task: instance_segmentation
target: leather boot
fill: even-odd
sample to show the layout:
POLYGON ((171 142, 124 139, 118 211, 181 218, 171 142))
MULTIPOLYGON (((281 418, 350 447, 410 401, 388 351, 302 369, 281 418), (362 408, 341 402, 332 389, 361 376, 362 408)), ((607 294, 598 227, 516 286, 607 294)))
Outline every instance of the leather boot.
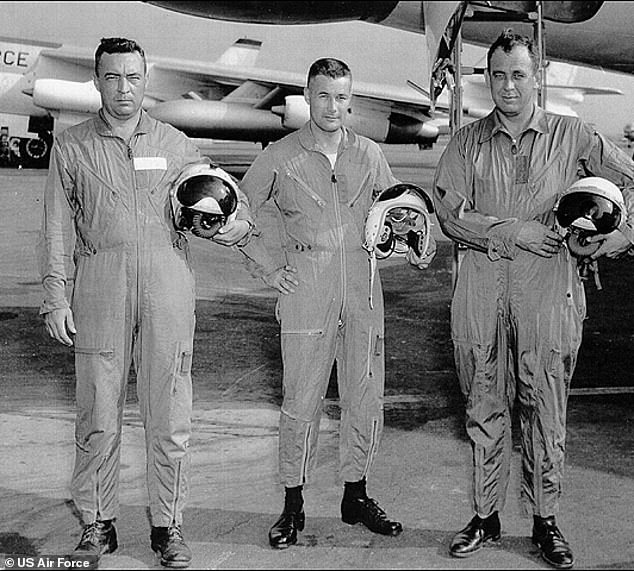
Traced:
POLYGON ((102 555, 114 552, 118 546, 116 530, 112 520, 105 520, 103 521, 96 521, 88 525, 84 526, 81 538, 78 545, 70 556, 70 560, 74 562, 81 562, 84 569, 97 569, 102 555))
POLYGON ((368 497, 346 497, 344 494, 341 505, 342 522, 352 525, 357 523, 361 523, 367 527, 372 532, 384 535, 395 536, 399 535, 403 529, 400 522, 389 520, 384 510, 380 508, 376 500, 368 497))
POLYGON ((271 546, 276 549, 284 549, 292 545, 296 544, 298 531, 303 531, 305 523, 305 514, 303 510, 297 511, 288 511, 285 509, 278 519, 269 530, 269 542, 271 546))
POLYGON ((538 516, 534 516, 534 523, 532 537, 532 541, 540 550, 542 558, 552 566, 558 569, 571 569, 574 563, 574 560, 571 548, 556 524, 554 516, 544 518, 538 516))
POLYGON ((456 534, 453 539, 450 546, 450 553, 452 556, 462 558, 471 556, 482 548, 487 542, 499 540, 501 535, 501 529, 498 512, 493 512, 491 515, 484 519, 477 515, 473 517, 466 527, 456 534))
POLYGON ((161 565, 172 568, 185 568, 190 565, 192 557, 191 551, 184 540, 180 526, 176 525, 172 525, 168 527, 152 527, 151 532, 151 548, 160 558, 161 565))

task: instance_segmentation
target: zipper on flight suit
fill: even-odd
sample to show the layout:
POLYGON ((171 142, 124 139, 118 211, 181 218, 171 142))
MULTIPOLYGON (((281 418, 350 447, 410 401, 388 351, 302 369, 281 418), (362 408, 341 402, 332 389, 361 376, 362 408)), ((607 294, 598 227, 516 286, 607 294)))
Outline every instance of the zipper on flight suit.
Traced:
POLYGON ((126 142, 127 154, 128 158, 131 162, 131 166, 133 197, 133 207, 135 228, 136 240, 135 249, 136 247, 136 273, 135 277, 136 285, 136 301, 135 305, 136 319, 135 328, 137 328, 140 322, 141 312, 141 281, 140 277, 141 265, 140 230, 138 218, 138 193, 136 173, 134 165, 134 152, 132 148, 132 138, 137 135, 133 134, 129 142, 126 142))
POLYGON ((369 170, 366 174, 353 198, 348 202, 348 205, 351 209, 362 194, 367 182, 371 176, 371 172, 369 170))
POLYGON ((295 182, 296 182, 299 187, 322 208, 325 206, 326 202, 305 183, 301 179, 291 172, 287 170, 286 174, 290 178, 295 182))
MULTIPOLYGON (((347 296, 346 291, 347 284, 346 279, 346 260, 341 217, 337 193, 337 185, 338 183, 335 169, 338 159, 338 155, 335 164, 331 166, 331 186, 332 190, 336 225, 336 231, 338 236, 341 258, 341 294, 342 294, 339 318, 340 325, 342 322, 342 315, 347 296)), ((324 157, 330 165, 330 162, 327 157, 324 157)))

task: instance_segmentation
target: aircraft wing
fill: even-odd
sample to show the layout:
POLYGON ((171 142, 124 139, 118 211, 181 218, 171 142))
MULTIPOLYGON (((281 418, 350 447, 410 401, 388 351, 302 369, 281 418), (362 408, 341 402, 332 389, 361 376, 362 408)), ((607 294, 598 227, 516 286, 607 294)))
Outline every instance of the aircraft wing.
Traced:
MULTIPOLYGON (((151 115, 174 125, 195 137, 233 138, 242 130, 259 142, 276 139, 302 126, 309 119, 309 110, 303 96, 305 74, 262 69, 256 67, 231 69, 214 64, 162 60, 152 66, 147 93, 160 101, 149 109, 151 115)), ((414 143, 424 146, 432 145, 439 133, 435 126, 426 124, 432 120, 429 99, 408 85, 401 86, 385 85, 354 81, 350 118, 346 122, 358 132, 379 142, 392 143, 414 143)))
MULTIPOLYGON (((213 63, 171 58, 148 58, 149 78, 143 105, 150 115, 173 125, 192 137, 249 141, 264 143, 278 139, 303 125, 309 119, 309 110, 303 96, 305 74, 257 67, 257 62, 261 41, 241 37, 213 63)), ((78 122, 100 109, 100 96, 93 84, 94 52, 83 48, 47 45, 37 47, 37 56, 21 74, 11 69, 11 93, 3 92, 0 83, 0 113, 53 116, 56 120, 56 130, 78 122)), ((353 87, 351 113, 347 122, 354 130, 378 142, 404 144, 417 144, 422 148, 432 146, 449 121, 432 116, 429 97, 409 85, 397 86, 355 81, 353 87)), ((5 47, 4 39, 0 37, 0 52, 5 47)), ((28 49, 35 54, 35 46, 31 45, 28 49)))
POLYGON ((562 85, 548 85, 548 89, 555 89, 573 92, 577 91, 584 95, 622 95, 624 94, 622 90, 615 88, 588 86, 562 85))

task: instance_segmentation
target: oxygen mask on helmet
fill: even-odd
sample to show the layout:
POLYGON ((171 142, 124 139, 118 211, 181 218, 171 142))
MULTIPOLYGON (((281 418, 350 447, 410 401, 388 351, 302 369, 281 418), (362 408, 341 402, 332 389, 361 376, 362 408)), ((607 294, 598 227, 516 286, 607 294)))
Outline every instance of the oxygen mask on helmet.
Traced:
POLYGON ((374 200, 366 220, 364 249, 368 251, 371 267, 370 271, 369 298, 370 307, 373 307, 372 293, 377 263, 377 259, 383 259, 393 256, 401 256, 420 268, 427 267, 435 252, 435 243, 431 239, 431 224, 430 214, 434 211, 432 199, 419 187, 408 183, 400 183, 384 190, 374 200))
POLYGON ((365 241, 364 248, 378 259, 384 259, 392 255, 399 256, 406 256, 411 249, 419 258, 425 254, 430 238, 431 224, 429 213, 433 211, 433 203, 424 191, 415 185, 403 183, 396 185, 385 190, 375 199, 367 217, 365 229, 365 241))

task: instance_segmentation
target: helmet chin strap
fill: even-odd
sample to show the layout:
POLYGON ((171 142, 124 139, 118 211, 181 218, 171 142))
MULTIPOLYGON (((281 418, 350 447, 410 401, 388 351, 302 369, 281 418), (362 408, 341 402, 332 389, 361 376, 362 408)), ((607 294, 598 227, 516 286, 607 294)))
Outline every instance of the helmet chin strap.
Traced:
POLYGON ((375 274, 377 267, 377 261, 376 256, 374 250, 370 254, 369 259, 370 267, 369 290, 369 303, 370 309, 374 309, 373 304, 373 290, 374 286, 375 274))

